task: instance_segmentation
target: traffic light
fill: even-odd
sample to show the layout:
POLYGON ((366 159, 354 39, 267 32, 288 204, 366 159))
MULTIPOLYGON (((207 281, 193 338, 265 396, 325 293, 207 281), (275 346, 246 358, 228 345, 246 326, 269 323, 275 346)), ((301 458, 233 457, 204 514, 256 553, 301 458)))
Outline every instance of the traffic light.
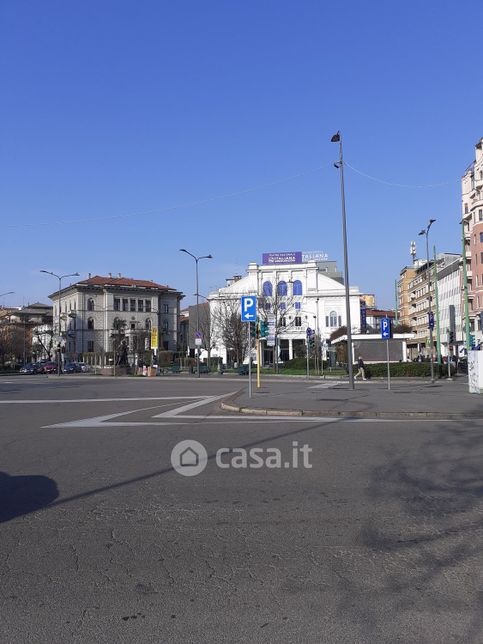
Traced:
POLYGON ((259 337, 262 338, 267 337, 268 335, 268 323, 265 321, 260 321, 259 324, 259 337))
POLYGON ((249 323, 250 329, 250 337, 253 338, 258 338, 259 336, 259 326, 258 322, 253 323, 251 322, 249 323))
POLYGON ((315 337, 316 336, 312 335, 310 336, 309 337, 309 348, 312 349, 315 347, 315 337))
POLYGON ((455 332, 450 330, 448 334, 448 338, 449 344, 454 344, 455 340, 455 332))
POLYGON ((470 334, 469 338, 470 342, 470 347, 473 348, 475 347, 475 338, 474 334, 470 334))

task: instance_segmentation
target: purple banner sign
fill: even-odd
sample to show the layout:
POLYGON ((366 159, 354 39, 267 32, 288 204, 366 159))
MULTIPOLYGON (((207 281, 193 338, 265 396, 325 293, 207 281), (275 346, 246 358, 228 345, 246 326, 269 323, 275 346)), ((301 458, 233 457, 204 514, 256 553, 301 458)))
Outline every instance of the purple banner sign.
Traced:
POLYGON ((302 263, 302 251, 293 251, 291 252, 283 252, 263 253, 262 258, 262 264, 266 265, 299 264, 302 263))

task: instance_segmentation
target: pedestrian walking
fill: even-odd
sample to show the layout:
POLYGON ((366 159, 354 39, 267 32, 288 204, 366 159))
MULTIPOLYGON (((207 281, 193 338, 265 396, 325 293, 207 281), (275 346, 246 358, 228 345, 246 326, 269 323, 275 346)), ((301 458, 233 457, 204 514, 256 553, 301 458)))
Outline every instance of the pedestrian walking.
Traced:
POLYGON ((358 368, 358 371, 354 379, 356 380, 359 375, 361 375, 363 380, 365 381, 366 380, 365 371, 365 366, 363 360, 361 356, 360 357, 359 355, 357 364, 358 368))

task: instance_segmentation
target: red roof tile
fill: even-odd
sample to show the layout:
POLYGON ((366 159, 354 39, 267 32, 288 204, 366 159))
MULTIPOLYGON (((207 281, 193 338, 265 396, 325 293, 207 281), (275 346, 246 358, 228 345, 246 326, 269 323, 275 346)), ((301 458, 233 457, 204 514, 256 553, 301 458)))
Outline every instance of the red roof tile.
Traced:
POLYGON ((144 288, 161 289, 166 290, 170 287, 152 281, 144 280, 137 280, 132 278, 120 277, 106 277, 97 275, 77 283, 80 285, 103 286, 117 286, 134 287, 136 286, 144 288))

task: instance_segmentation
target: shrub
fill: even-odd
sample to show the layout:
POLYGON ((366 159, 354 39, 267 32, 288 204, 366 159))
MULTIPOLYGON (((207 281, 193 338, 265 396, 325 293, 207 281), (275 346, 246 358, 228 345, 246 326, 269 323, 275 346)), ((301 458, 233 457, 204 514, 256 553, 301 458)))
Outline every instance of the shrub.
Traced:
MULTIPOLYGON (((399 362, 397 363, 390 363, 390 373, 391 377, 430 377, 430 362, 399 362)), ((365 365, 366 374, 370 375, 370 377, 387 377, 387 363, 374 363, 365 365)), ((444 377, 446 374, 444 365, 439 365, 435 362, 434 367, 434 372, 436 377, 444 377)), ((354 365, 355 374, 358 368, 357 365, 354 365)))

